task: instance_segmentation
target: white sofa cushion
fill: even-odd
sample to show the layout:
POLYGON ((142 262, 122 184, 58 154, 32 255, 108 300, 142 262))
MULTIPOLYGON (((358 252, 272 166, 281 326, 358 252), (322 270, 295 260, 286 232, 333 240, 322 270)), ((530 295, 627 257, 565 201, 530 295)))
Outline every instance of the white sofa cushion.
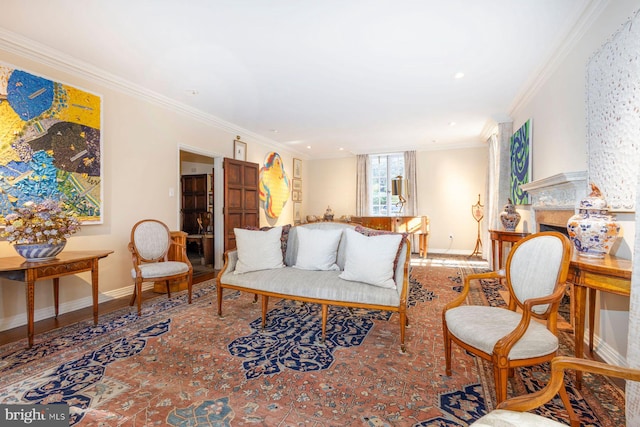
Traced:
POLYGON ((240 274, 259 270, 283 268, 283 254, 281 246, 282 227, 275 227, 265 231, 262 231, 234 228, 238 256, 238 260, 234 272, 240 274))
POLYGON ((339 266, 336 264, 338 247, 343 233, 341 229, 328 229, 324 230, 318 229, 310 229, 302 227, 297 231, 298 248, 296 260, 294 267, 305 270, 340 270, 339 266))
POLYGON ((375 236, 366 236, 351 229, 344 229, 344 235, 346 242, 346 253, 344 270, 339 277, 345 280, 361 282, 380 287, 392 289, 396 289, 396 284, 394 280, 394 264, 398 248, 402 241, 402 234, 391 234, 375 236))
POLYGON ((566 425, 553 420, 544 418, 538 415, 526 412, 519 412, 497 409, 496 409, 474 422, 470 427, 566 427, 566 425))

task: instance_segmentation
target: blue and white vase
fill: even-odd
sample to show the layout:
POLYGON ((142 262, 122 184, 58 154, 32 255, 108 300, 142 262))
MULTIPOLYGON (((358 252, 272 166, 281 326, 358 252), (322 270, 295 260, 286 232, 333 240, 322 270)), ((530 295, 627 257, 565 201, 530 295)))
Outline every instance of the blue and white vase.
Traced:
POLYGON ((578 212, 569 219, 567 225, 567 229, 569 237, 580 256, 596 258, 603 258, 611 249, 619 234, 620 228, 614 215, 610 215, 607 203, 597 186, 591 184, 592 191, 589 196, 579 202, 578 212))
POLYGON ((20 244, 15 244, 14 247, 17 253, 24 258, 28 262, 38 262, 51 260, 56 258, 56 257, 64 248, 66 244, 66 240, 59 243, 52 243, 54 244, 46 243, 20 244))
POLYGON ((500 215, 500 219, 506 231, 514 232, 519 222, 520 222, 521 216, 516 210, 513 204, 511 199, 509 198, 507 203, 504 207, 504 211, 500 215))

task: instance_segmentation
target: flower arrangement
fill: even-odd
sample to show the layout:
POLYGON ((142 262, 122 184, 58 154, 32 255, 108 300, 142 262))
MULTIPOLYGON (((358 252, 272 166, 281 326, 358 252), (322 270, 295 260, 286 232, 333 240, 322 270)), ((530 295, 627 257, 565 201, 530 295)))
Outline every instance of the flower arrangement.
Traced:
POLYGON ((63 242, 74 233, 80 229, 80 223, 75 213, 69 210, 66 203, 48 199, 40 203, 28 202, 22 207, 14 208, 14 213, 9 214, 4 217, 5 227, 0 236, 6 237, 8 242, 15 244, 26 244, 41 243, 58 244, 63 242))

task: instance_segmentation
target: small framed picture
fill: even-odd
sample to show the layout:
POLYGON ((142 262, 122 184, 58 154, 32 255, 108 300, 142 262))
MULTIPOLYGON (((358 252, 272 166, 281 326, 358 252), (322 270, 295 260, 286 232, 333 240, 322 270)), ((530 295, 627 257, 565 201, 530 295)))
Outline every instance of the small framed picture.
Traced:
POLYGON ((242 142, 238 140, 234 140, 234 159, 244 161, 246 161, 247 155, 247 146, 245 142, 242 142))
POLYGON ((292 182, 292 191, 302 191, 302 181, 298 179, 293 179, 292 182))
POLYGON ((302 177, 302 160, 294 158, 293 161, 293 178, 296 179, 301 179, 302 177))
POLYGON ((297 202, 293 202, 293 214, 294 224, 296 225, 300 224, 302 220, 301 207, 301 203, 297 202))
POLYGON ((302 193, 299 191, 292 191, 292 200, 295 202, 301 202, 302 200, 302 193))

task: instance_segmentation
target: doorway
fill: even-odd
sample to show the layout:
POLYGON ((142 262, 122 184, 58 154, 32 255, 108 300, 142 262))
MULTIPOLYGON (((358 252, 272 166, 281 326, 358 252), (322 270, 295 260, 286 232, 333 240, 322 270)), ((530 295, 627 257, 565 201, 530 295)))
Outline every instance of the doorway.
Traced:
POLYGON ((214 171, 215 158, 209 156, 180 149, 179 156, 180 171, 179 218, 180 230, 187 233, 187 254, 193 267, 194 284, 215 277, 216 256, 214 246, 215 230, 214 209, 216 197, 214 171))

